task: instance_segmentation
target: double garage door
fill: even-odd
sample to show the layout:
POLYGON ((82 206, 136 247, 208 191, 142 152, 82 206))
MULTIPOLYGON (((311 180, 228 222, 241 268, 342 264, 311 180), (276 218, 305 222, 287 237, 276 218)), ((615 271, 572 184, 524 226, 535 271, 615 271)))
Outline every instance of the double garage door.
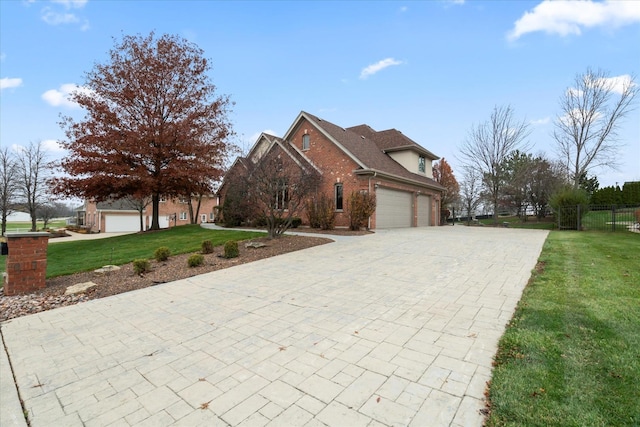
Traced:
MULTIPOLYGON (((409 192, 388 189, 380 187, 376 191, 377 206, 376 207, 376 228, 382 229, 387 228, 392 228, 411 227, 413 224, 413 194, 409 192)), ((418 209, 418 226, 430 226, 431 197, 422 195, 418 195, 417 199, 418 209)))

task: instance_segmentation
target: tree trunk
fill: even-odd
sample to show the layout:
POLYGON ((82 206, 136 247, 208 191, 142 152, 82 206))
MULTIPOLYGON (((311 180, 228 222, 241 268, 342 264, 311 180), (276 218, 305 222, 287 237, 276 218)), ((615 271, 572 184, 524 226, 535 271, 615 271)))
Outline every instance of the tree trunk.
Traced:
POLYGON ((160 198, 159 194, 156 193, 152 195, 152 221, 150 229, 153 230, 158 230, 160 229, 159 224, 159 202, 160 198))

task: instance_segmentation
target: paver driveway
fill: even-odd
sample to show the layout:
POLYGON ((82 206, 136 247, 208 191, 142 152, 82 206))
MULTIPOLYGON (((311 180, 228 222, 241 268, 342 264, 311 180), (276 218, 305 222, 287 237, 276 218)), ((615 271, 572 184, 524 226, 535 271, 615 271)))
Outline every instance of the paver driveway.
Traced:
MULTIPOLYGON (((31 426, 80 425, 185 425, 388 426, 481 425, 484 390, 496 345, 534 267, 547 232, 531 230, 469 228, 458 226, 384 231, 368 236, 342 239, 338 242, 146 289, 12 320, 2 325, 2 332, 31 426)), ((10 381, 2 377, 2 388, 10 381)))

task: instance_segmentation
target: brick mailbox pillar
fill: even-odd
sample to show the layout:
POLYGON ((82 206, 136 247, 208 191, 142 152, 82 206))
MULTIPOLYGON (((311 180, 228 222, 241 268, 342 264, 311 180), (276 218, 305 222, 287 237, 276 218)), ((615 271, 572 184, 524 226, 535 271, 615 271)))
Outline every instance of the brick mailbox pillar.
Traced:
POLYGON ((33 232, 31 233, 9 233, 5 235, 7 240, 8 250, 6 261, 6 274, 4 280, 4 294, 8 296, 29 293, 46 287, 45 279, 46 275, 47 249, 49 233, 41 232, 33 232))

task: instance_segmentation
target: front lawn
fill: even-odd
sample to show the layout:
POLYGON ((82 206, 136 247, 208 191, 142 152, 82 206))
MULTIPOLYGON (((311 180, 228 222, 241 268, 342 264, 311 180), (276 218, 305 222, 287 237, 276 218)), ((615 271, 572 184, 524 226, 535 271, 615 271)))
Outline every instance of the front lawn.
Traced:
POLYGON ((543 248, 538 270, 525 290, 514 316, 500 342, 489 393, 491 411, 487 421, 488 426, 543 426, 640 425, 640 236, 632 233, 565 232, 551 232, 543 248))
MULTIPOLYGON (((96 269, 106 265, 119 265, 126 264, 138 258, 152 258, 155 250, 159 247, 168 246, 172 254, 179 254, 200 251, 203 240, 210 240, 214 246, 222 245, 229 240, 239 241, 259 237, 264 237, 265 233, 227 230, 211 230, 203 228, 198 225, 187 225, 164 230, 119 236, 101 239, 63 242, 48 245, 47 255, 47 274, 48 278, 96 269)), ((5 256, 0 256, 0 271, 5 271, 5 256)))

